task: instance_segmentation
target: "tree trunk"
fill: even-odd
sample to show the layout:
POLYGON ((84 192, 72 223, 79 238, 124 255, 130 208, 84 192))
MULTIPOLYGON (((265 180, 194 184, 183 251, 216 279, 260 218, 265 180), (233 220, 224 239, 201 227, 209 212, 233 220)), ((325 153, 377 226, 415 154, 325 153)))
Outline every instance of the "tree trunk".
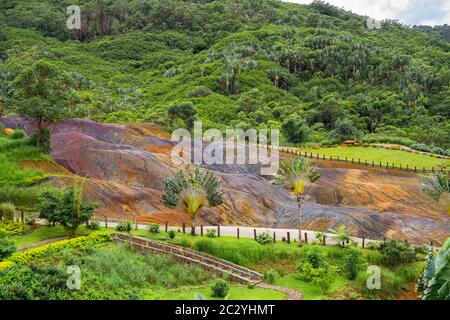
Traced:
POLYGON ((195 232, 196 220, 195 216, 193 216, 191 224, 191 235, 194 236, 195 236, 195 232))
POLYGON ((299 222, 298 226, 299 238, 299 247, 302 247, 302 237, 301 218, 302 209, 301 206, 301 197, 299 196, 297 197, 298 209, 298 214, 299 222))

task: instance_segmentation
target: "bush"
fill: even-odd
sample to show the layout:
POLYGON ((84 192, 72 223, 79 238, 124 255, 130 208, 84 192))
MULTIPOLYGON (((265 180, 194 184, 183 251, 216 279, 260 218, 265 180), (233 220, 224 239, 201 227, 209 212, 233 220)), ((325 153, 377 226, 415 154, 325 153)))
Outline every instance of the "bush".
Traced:
POLYGON ((311 132, 311 130, 308 126, 305 119, 298 116, 291 116, 284 121, 281 126, 281 132, 288 142, 299 144, 306 142, 311 132))
POLYGON ((333 271, 329 268, 321 268, 323 267, 316 268, 310 263, 306 262, 299 265, 297 269, 298 271, 297 278, 302 281, 309 282, 319 286, 323 294, 328 292, 334 279, 334 275, 333 271))
POLYGON ((265 244, 271 243, 273 240, 269 233, 269 232, 265 231, 267 232, 263 232, 257 235, 256 241, 259 243, 264 245, 265 244))
POLYGON ((431 147, 425 144, 421 143, 417 144, 415 144, 411 145, 411 148, 415 150, 423 152, 432 153, 445 156, 450 156, 450 150, 445 150, 439 147, 431 147))
POLYGON ((394 239, 389 239, 379 243, 377 249, 383 256, 383 263, 387 265, 393 266, 401 264, 408 263, 412 262, 416 260, 416 255, 415 251, 410 244, 404 243, 394 239))
POLYGON ((276 278, 277 274, 276 273, 273 269, 269 269, 265 274, 264 276, 265 280, 268 284, 272 284, 275 283, 276 278))
POLYGON ((116 230, 120 232, 125 232, 130 233, 132 229, 132 222, 130 221, 122 221, 116 226, 116 230))
POLYGON ((153 234, 159 233, 160 228, 159 224, 152 223, 147 226, 147 230, 148 229, 150 233, 155 233, 153 234))
POLYGON ((10 203, 1 203, 0 206, 0 219, 3 219, 9 221, 9 220, 13 220, 16 208, 15 208, 14 204, 10 203))
POLYGON ((31 138, 30 143, 35 146, 44 153, 46 154, 50 154, 52 150, 51 145, 51 136, 50 131, 46 128, 42 128, 36 133, 31 136, 31 138))
POLYGON ((214 280, 213 280, 210 286, 212 292, 211 295, 213 297, 218 297, 223 298, 227 296, 229 291, 229 286, 227 282, 223 279, 216 279, 214 280))
POLYGON ((212 92, 210 89, 204 86, 198 86, 194 88, 187 92, 186 97, 204 97, 208 96, 213 93, 212 92))
POLYGON ((111 235, 107 232, 98 231, 92 233, 89 235, 61 241, 44 245, 34 248, 23 251, 18 252, 11 256, 8 260, 19 264, 25 264, 33 260, 44 256, 45 255, 57 252, 63 249, 68 249, 70 248, 79 250, 84 249, 93 245, 97 244, 111 241, 111 235))
POLYGON ((406 146, 412 146, 416 142, 412 140, 407 138, 395 136, 380 135, 376 134, 370 134, 372 135, 367 135, 362 138, 361 141, 366 143, 373 144, 379 143, 380 144, 394 144, 406 146))
POLYGON ((24 233, 25 231, 25 226, 23 223, 16 221, 0 221, 0 229, 1 229, 8 233, 8 235, 13 236, 20 235, 24 233))
POLYGON ((21 130, 16 130, 11 134, 10 138, 16 140, 22 139, 26 137, 26 135, 25 131, 21 130))
POLYGON ((206 237, 211 238, 215 238, 216 236, 216 230, 214 229, 208 229, 206 232, 206 237))
POLYGON ((93 230, 99 230, 100 228, 100 223, 97 221, 96 220, 92 220, 92 222, 91 220, 87 226, 88 229, 93 230))
POLYGON ((351 120, 347 119, 338 119, 335 124, 335 137, 342 141, 356 138, 358 134, 358 131, 351 120))
POLYGON ((323 268, 328 269, 328 265, 323 254, 321 252, 318 246, 313 246, 305 253, 304 258, 305 262, 311 264, 313 268, 323 268))
POLYGON ((357 276, 360 271, 364 268, 365 262, 362 252, 355 246, 349 246, 344 249, 345 254, 344 255, 343 259, 344 265, 344 269, 347 274, 348 280, 352 280, 356 279, 357 276))
POLYGON ((168 233, 168 235, 170 239, 174 239, 176 235, 176 232, 173 230, 169 230, 168 233))
POLYGON ((2 260, 12 255, 16 250, 14 243, 15 242, 3 236, 0 239, 0 260, 2 260))
POLYGON ((37 220, 36 218, 32 217, 27 217, 24 219, 26 224, 32 226, 30 225, 35 225, 37 220))

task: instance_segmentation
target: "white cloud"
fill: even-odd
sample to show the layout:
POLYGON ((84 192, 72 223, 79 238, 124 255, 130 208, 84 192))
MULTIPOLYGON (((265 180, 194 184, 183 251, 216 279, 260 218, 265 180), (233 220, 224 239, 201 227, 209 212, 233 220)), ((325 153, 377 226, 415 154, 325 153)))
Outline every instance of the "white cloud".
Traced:
MULTIPOLYGON (((426 24, 430 25, 441 24, 450 24, 450 0, 385 0, 328 0, 328 2, 338 7, 342 7, 355 13, 372 17, 378 20, 391 19, 398 20, 406 24, 426 24)), ((305 4, 311 3, 313 0, 283 0, 286 1, 305 4)))

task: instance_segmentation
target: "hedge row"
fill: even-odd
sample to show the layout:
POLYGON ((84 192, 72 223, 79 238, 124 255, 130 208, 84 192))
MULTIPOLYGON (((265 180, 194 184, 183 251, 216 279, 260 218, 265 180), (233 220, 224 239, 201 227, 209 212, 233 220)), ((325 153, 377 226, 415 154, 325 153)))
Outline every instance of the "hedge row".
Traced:
POLYGON ((83 249, 89 246, 97 244, 111 241, 112 237, 108 232, 101 231, 99 232, 95 232, 87 236, 78 237, 73 239, 59 241, 23 251, 17 252, 10 257, 7 262, 11 262, 21 264, 25 264, 35 259, 43 257, 43 256, 60 250, 69 248, 72 249, 83 249))

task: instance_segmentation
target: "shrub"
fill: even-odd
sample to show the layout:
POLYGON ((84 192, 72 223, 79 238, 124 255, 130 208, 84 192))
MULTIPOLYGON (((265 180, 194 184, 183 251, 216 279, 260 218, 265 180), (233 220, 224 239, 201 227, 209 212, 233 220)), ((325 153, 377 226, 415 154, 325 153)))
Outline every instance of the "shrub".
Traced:
POLYGON ((227 282, 223 279, 217 279, 213 280, 210 286, 212 293, 212 297, 218 297, 223 298, 227 296, 229 291, 229 286, 227 282))
POLYGON ((256 241, 259 243, 264 245, 265 244, 271 243, 273 240, 269 233, 269 232, 265 231, 267 232, 263 232, 257 235, 256 241))
POLYGON ((147 230, 148 229, 150 233, 155 233, 153 234, 159 233, 160 228, 159 224, 152 223, 147 226, 147 230))
POLYGON ((125 232, 130 233, 132 229, 132 222, 130 221, 122 221, 116 226, 116 230, 120 232, 125 232))
POLYGON ((214 229, 208 229, 206 232, 206 237, 211 238, 215 238, 216 236, 216 230, 214 229))
POLYGON ((310 282, 316 285, 321 289, 322 293, 327 293, 334 279, 334 274, 330 268, 321 268, 323 267, 316 268, 310 263, 307 262, 300 265, 299 264, 297 278, 302 281, 310 282))
POLYGON ((357 279, 356 278, 359 272, 363 269, 365 262, 362 252, 355 246, 349 246, 349 247, 344 248, 345 252, 343 259, 344 265, 344 269, 347 274, 348 279, 351 280, 357 279))
POLYGON ((169 230, 168 233, 168 235, 170 239, 174 239, 176 235, 176 232, 173 230, 169 230))
POLYGON ((10 138, 16 140, 22 139, 26 137, 26 135, 25 131, 21 130, 16 130, 11 134, 10 138))
POLYGON ((272 284, 275 283, 276 278, 277 274, 276 273, 273 269, 269 269, 265 274, 264 276, 265 280, 268 284, 272 284))
POLYGON ((36 218, 32 217, 26 217, 25 219, 25 223, 28 225, 35 225, 37 220, 36 218))
POLYGON ((92 222, 91 220, 87 226, 88 229, 93 230, 99 230, 100 228, 100 223, 97 221, 96 220, 92 220, 92 222))
POLYGON ((208 96, 213 93, 212 92, 210 89, 204 86, 198 86, 194 88, 187 92, 186 97, 204 97, 208 96))
POLYGON ((69 248, 80 250, 96 244, 107 242, 111 241, 111 235, 107 232, 98 231, 92 233, 89 235, 61 241, 44 245, 24 251, 17 252, 11 256, 8 260, 20 264, 25 264, 33 260, 58 251, 69 248))
POLYGON ((16 250, 14 243, 15 242, 5 237, 1 237, 0 240, 0 260, 2 260, 12 255, 16 250))
POLYGON ((2 218, 5 220, 13 220, 16 208, 15 208, 14 204, 10 203, 1 203, 0 206, 0 218, 2 218))
POLYGON ((356 138, 358 134, 358 130, 357 129, 351 120, 347 119, 338 119, 335 124, 335 137, 342 141, 350 139, 354 139, 356 138))
POLYGON ((340 225, 337 230, 331 229, 328 231, 336 236, 332 237, 337 241, 340 246, 345 246, 347 242, 348 243, 354 243, 348 231, 345 226, 346 225, 340 225))
POLYGON ((35 146, 44 153, 46 154, 50 154, 52 150, 51 145, 51 136, 50 131, 46 128, 42 128, 36 133, 31 136, 31 138, 30 143, 35 146))
POLYGON ((288 142, 299 144, 306 142, 311 131, 306 122, 306 120, 298 116, 291 116, 284 121, 281 126, 281 132, 288 142))
POLYGON ((320 250, 317 246, 313 246, 305 253, 304 258, 305 262, 311 264, 313 268, 323 268, 327 269, 328 265, 323 254, 322 254, 320 250))
POLYGON ((23 223, 16 221, 0 221, 0 229, 2 229, 6 232, 11 236, 14 236, 23 234, 25 231, 25 226, 23 223))
POLYGON ((392 266, 412 262, 416 260, 416 254, 414 250, 410 244, 404 243, 394 239, 389 239, 379 243, 377 249, 383 256, 383 263, 387 265, 391 265, 392 266))

